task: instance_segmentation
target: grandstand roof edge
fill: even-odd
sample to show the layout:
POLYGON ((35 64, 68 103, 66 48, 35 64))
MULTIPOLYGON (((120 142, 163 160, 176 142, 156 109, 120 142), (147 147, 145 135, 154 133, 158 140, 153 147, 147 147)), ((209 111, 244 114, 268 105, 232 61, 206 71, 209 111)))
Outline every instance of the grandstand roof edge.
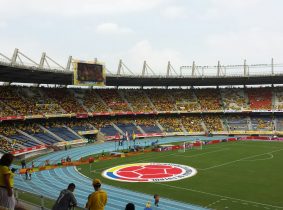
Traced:
MULTIPOLYGON (((273 84, 283 84, 283 74, 275 74, 240 76, 241 75, 218 76, 167 76, 163 75, 153 76, 129 75, 107 75, 107 79, 106 84, 108 86, 207 86, 242 85, 250 85, 273 84)), ((0 77, 2 82, 36 83, 37 84, 51 84, 72 85, 72 79, 73 75, 71 71, 67 71, 46 69, 39 69, 38 67, 34 67, 15 65, 0 62, 0 77)))

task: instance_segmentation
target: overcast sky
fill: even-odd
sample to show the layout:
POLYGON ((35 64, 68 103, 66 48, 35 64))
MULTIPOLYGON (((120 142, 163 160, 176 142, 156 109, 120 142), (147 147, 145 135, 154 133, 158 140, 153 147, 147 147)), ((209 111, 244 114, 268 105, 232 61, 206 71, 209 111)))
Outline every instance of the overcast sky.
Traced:
POLYGON ((24 53, 33 59, 39 62, 41 53, 45 52, 52 58, 65 66, 69 55, 77 59, 88 60, 95 58, 105 62, 109 70, 116 72, 119 59, 123 59, 124 63, 133 71, 137 73, 141 72, 143 60, 147 60, 148 64, 157 72, 165 72, 167 63, 170 59, 173 66, 177 69, 182 65, 191 65, 193 60, 199 65, 216 65, 219 60, 224 64, 241 64, 246 57, 248 63, 270 63, 270 59, 274 56, 275 62, 283 62, 283 29, 282 25, 283 19, 283 1, 277 0, 0 0, 0 52, 11 57, 14 48, 18 48, 24 53))

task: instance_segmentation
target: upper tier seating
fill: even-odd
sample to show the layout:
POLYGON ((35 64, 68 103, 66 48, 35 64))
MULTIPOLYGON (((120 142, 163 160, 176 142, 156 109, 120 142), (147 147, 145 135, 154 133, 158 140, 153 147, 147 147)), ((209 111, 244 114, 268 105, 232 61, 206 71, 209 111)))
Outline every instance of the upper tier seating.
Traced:
POLYGON ((105 102, 110 109, 114 112, 118 112, 131 111, 131 110, 127 103, 123 99, 120 95, 118 91, 115 89, 99 89, 101 90, 96 90, 96 91, 105 102))
POLYGON ((24 89, 11 86, 0 86, 0 99, 2 104, 3 102, 6 106, 5 108, 1 108, 2 112, 4 111, 4 113, 2 113, 2 116, 9 116, 10 114, 15 115, 36 115, 41 113, 40 109, 37 108, 35 103, 31 100, 26 100, 28 99, 24 98, 23 90, 24 89))
POLYGON ((198 102, 197 98, 194 93, 193 90, 189 89, 172 89, 174 90, 169 90, 175 101, 177 109, 181 111, 197 111, 201 110, 201 107, 199 103, 198 102))
POLYGON ((0 86, 0 117, 15 116, 43 115, 49 117, 48 115, 73 114, 99 113, 120 112, 156 112, 173 112, 181 111, 185 112, 218 111, 234 111, 257 110, 283 110, 283 87, 246 88, 206 89, 78 89, 56 88, 30 87, 0 86))
POLYGON ((131 105, 133 109, 134 112, 153 112, 154 110, 154 109, 151 105, 149 100, 146 96, 146 95, 143 90, 132 89, 130 90, 121 90, 119 91, 123 92, 127 100, 131 105))
POLYGON ((219 90, 215 89, 197 89, 196 91, 195 89, 195 93, 201 106, 202 110, 206 111, 207 110, 222 110, 220 99, 220 95, 219 90))
POLYGON ((247 91, 250 103, 250 108, 253 110, 272 110, 272 93, 270 88, 259 88, 257 89, 248 89, 247 91))
POLYGON ((248 104, 247 106, 246 100, 243 89, 222 89, 221 92, 222 99, 225 111, 226 110, 234 110, 238 111, 245 110, 249 109, 248 104))
POLYGON ((88 110, 88 112, 107 112, 109 111, 108 108, 102 101, 99 97, 95 90, 89 89, 86 90, 82 89, 80 90, 75 90, 76 94, 77 92, 77 97, 80 97, 82 100, 83 104, 88 110))
POLYGON ((75 97, 73 92, 70 90, 63 88, 51 89, 45 88, 47 89, 43 89, 43 92, 52 100, 56 101, 57 104, 61 104, 60 105, 64 110, 67 113, 85 113, 86 111, 78 102, 75 97))
POLYGON ((148 96, 152 102, 155 107, 157 111, 172 111, 176 110, 175 107, 175 102, 169 91, 164 91, 164 89, 146 89, 145 92, 148 96))

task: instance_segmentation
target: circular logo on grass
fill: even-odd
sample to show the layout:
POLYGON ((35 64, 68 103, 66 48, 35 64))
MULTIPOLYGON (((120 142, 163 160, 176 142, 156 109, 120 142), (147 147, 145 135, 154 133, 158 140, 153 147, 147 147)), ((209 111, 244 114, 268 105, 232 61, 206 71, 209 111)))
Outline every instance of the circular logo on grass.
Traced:
POLYGON ((197 172, 197 170, 193 168, 188 166, 170 163, 135 163, 133 164, 120 165, 106 170, 101 174, 106 178, 118 181, 127 182, 163 182, 174 181, 194 176, 197 172))

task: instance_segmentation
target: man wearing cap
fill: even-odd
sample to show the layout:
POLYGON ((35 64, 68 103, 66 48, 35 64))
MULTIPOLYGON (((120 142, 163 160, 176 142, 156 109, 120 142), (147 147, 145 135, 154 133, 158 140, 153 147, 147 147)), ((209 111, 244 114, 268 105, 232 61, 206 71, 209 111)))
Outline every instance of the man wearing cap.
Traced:
POLYGON ((88 201, 86 205, 86 208, 89 210, 104 210, 104 208, 107 202, 107 193, 103 190, 101 188, 101 181, 98 179, 93 179, 93 183, 92 184, 94 188, 95 192, 94 192, 88 196, 88 201))

